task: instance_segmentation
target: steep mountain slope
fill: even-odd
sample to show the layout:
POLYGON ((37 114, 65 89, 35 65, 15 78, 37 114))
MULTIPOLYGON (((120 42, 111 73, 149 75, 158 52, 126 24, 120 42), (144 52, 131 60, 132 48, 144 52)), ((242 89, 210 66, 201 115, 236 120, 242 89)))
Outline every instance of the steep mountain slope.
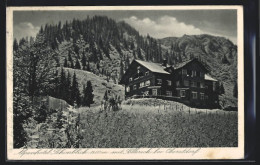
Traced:
POLYGON ((59 58, 55 59, 59 66, 63 66, 80 70, 85 70, 100 76, 104 76, 115 83, 117 83, 133 59, 138 59, 156 62, 162 62, 163 57, 167 59, 169 64, 175 64, 182 61, 194 58, 198 58, 204 63, 208 65, 210 69, 210 75, 223 83, 225 90, 225 94, 220 98, 223 100, 229 100, 228 105, 237 106, 237 100, 233 96, 233 88, 237 79, 237 47, 230 41, 222 37, 217 37, 209 35, 185 35, 181 37, 170 37, 159 40, 149 36, 142 36, 131 26, 124 22, 117 22, 107 17, 101 16, 95 16, 91 18, 88 17, 82 21, 74 19, 73 21, 67 22, 63 25, 60 23, 56 25, 48 25, 41 27, 40 32, 45 35, 48 43, 57 54, 59 58))
POLYGON ((173 64, 180 59, 184 60, 192 58, 198 58, 209 67, 211 76, 219 80, 224 86, 225 94, 220 97, 222 101, 226 99, 228 105, 237 106, 237 99, 233 97, 233 92, 234 86, 237 80, 237 46, 227 39, 222 37, 218 37, 207 35, 185 35, 179 38, 171 37, 161 39, 161 43, 166 46, 167 55, 168 57, 168 61, 173 64))

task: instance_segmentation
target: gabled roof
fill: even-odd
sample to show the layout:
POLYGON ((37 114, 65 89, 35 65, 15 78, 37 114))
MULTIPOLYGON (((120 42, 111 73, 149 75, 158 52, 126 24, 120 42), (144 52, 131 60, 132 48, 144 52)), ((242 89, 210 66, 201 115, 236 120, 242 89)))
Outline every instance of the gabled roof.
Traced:
POLYGON ((202 65, 200 66, 206 70, 206 71, 210 71, 209 70, 208 66, 207 66, 203 64, 199 61, 197 61, 199 60, 195 58, 190 60, 189 60, 179 63, 175 64, 174 67, 175 70, 179 69, 194 61, 196 61, 200 64, 198 65, 202 65))
POLYGON ((215 82, 219 81, 213 78, 207 74, 205 74, 204 79, 210 81, 217 81, 215 82))
POLYGON ((174 65, 174 69, 178 69, 183 67, 187 64, 193 60, 188 60, 180 63, 178 63, 174 65))
POLYGON ((169 74, 170 74, 169 72, 165 71, 163 67, 162 68, 161 64, 157 63, 142 61, 140 60, 135 60, 135 61, 146 68, 152 72, 158 73, 169 74))

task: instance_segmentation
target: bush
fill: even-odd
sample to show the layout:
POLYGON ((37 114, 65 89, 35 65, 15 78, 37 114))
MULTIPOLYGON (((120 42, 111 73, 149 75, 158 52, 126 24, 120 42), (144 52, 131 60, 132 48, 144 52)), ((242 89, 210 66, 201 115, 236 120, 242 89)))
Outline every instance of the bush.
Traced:
POLYGON ((41 108, 37 108, 36 106, 36 110, 34 116, 34 121, 35 119, 38 123, 42 123, 46 121, 47 115, 47 107, 43 104, 39 107, 41 108))

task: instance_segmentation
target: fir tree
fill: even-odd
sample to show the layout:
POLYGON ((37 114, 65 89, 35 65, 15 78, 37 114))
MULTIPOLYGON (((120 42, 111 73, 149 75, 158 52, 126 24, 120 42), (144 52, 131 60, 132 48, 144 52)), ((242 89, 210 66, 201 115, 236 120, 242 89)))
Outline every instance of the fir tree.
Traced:
POLYGON ((236 80, 233 90, 233 96, 236 98, 238 98, 238 89, 237 82, 236 80))
POLYGON ((76 60, 75 69, 81 69, 80 63, 78 59, 76 60))
POLYGON ((57 113, 56 123, 55 127, 59 129, 62 129, 63 127, 62 114, 62 109, 60 108, 57 113))
POLYGON ((86 58, 84 50, 83 53, 81 61, 83 69, 84 71, 86 68, 86 58))
POLYGON ((134 49, 133 51, 133 56, 135 60, 136 58, 136 54, 134 49))
POLYGON ((130 62, 128 54, 125 61, 125 70, 127 70, 129 68, 130 62))
POLYGON ((35 108, 34 121, 35 119, 38 123, 42 123, 46 121, 47 115, 47 107, 43 104, 38 108, 39 107, 35 107, 35 108))
POLYGON ((225 90, 222 82, 220 88, 221 94, 225 94, 225 90))
POLYGON ((222 63, 225 64, 230 64, 230 63, 227 58, 225 54, 222 59, 222 63))
POLYGON ((73 103, 71 97, 71 76, 69 72, 69 70, 67 74, 66 85, 66 95, 65 93, 66 99, 65 100, 70 104, 72 104, 73 103))
POLYGON ((68 51, 68 59, 70 63, 72 60, 71 51, 68 51))
POLYGON ((90 66, 89 62, 88 62, 86 70, 89 71, 90 71, 90 66))
POLYGON ((106 89, 103 99, 106 101, 108 101, 108 93, 106 89))
POLYGON ((65 57, 64 64, 63 66, 65 67, 68 67, 67 57, 66 59, 65 57))
POLYGON ((84 100, 83 98, 84 102, 84 105, 88 106, 89 108, 90 106, 90 105, 94 103, 93 98, 94 100, 93 90, 92 86, 91 81, 87 81, 87 85, 85 89, 84 90, 84 100))
POLYGON ((77 80, 75 71, 74 73, 72 82, 71 93, 71 98, 72 100, 70 101, 74 102, 75 101, 78 107, 79 106, 81 105, 80 94, 77 80))
POLYGON ((15 37, 13 44, 13 50, 16 51, 18 50, 18 43, 15 37))
POLYGON ((141 53, 141 49, 139 47, 137 50, 138 59, 143 60, 143 57, 141 53))
POLYGON ((121 59, 120 61, 120 68, 119 79, 121 80, 124 74, 123 67, 123 63, 121 59))
POLYGON ((73 60, 69 62, 71 63, 70 67, 73 68, 74 68, 74 65, 73 60))

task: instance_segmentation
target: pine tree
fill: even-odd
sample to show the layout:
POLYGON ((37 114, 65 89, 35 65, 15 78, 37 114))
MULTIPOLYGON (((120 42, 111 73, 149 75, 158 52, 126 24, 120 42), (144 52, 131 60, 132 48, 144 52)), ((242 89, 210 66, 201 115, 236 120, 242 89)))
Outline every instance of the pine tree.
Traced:
POLYGON ((90 71, 90 66, 89 62, 88 62, 86 70, 89 71, 90 71))
POLYGON ((74 68, 74 65, 73 60, 69 62, 71 63, 70 67, 73 68, 74 68))
POLYGON ((106 101, 108 101, 108 93, 106 89, 103 99, 106 101))
POLYGON ((233 96, 236 98, 238 98, 238 89, 237 82, 236 80, 233 90, 233 96))
POLYGON ((60 108, 57 113, 56 124, 56 126, 55 127, 59 129, 62 129, 63 127, 62 114, 62 109, 60 108))
POLYGON ((85 89, 84 90, 84 105, 88 106, 89 108, 90 106, 90 105, 94 103, 93 98, 94 100, 93 90, 92 86, 91 81, 87 81, 87 85, 85 89))
POLYGON ((65 97, 66 95, 65 99, 66 98, 65 100, 70 104, 74 103, 71 101, 71 76, 69 70, 67 74, 66 85, 66 90, 65 88, 66 92, 65 97))
POLYGON ((16 51, 18 50, 18 43, 15 37, 13 44, 13 50, 16 51))
POLYGON ((129 68, 130 62, 128 54, 125 61, 125 70, 127 70, 129 68))
POLYGON ((133 56, 135 60, 136 58, 136 54, 134 49, 133 51, 133 56))
POLYGON ((230 63, 227 58, 225 54, 222 59, 222 63, 225 64, 230 64, 230 63))
POLYGON ((124 74, 124 70, 123 72, 124 68, 123 70, 123 63, 121 59, 120 62, 120 68, 119 79, 121 80, 124 74))
POLYGON ((35 108, 34 121, 35 119, 38 123, 42 123, 46 121, 47 115, 47 107, 43 104, 38 108, 39 107, 35 107, 35 108))
POLYGON ((83 53, 81 61, 83 69, 84 71, 86 68, 86 58, 84 50, 83 53))
POLYGON ((75 69, 81 69, 80 63, 78 59, 76 60, 75 69))
POLYGON ((225 90, 222 82, 220 85, 220 94, 225 94, 225 90))
POLYGON ((79 106, 81 105, 80 94, 77 80, 75 71, 74 73, 72 82, 71 93, 71 98, 72 100, 70 101, 74 102, 75 101, 78 107, 79 106))
POLYGON ((143 60, 143 57, 141 53, 141 49, 139 48, 138 47, 137 52, 138 58, 141 60, 143 60))
POLYGON ((68 67, 67 58, 65 58, 64 63, 63 67, 64 65, 64 67, 68 67))
POLYGON ((72 60, 71 51, 68 51, 68 59, 71 63, 72 60))
POLYGON ((59 93, 58 95, 60 99, 65 99, 65 97, 66 93, 65 93, 67 85, 66 87, 66 77, 63 67, 61 70, 60 78, 59 93))

